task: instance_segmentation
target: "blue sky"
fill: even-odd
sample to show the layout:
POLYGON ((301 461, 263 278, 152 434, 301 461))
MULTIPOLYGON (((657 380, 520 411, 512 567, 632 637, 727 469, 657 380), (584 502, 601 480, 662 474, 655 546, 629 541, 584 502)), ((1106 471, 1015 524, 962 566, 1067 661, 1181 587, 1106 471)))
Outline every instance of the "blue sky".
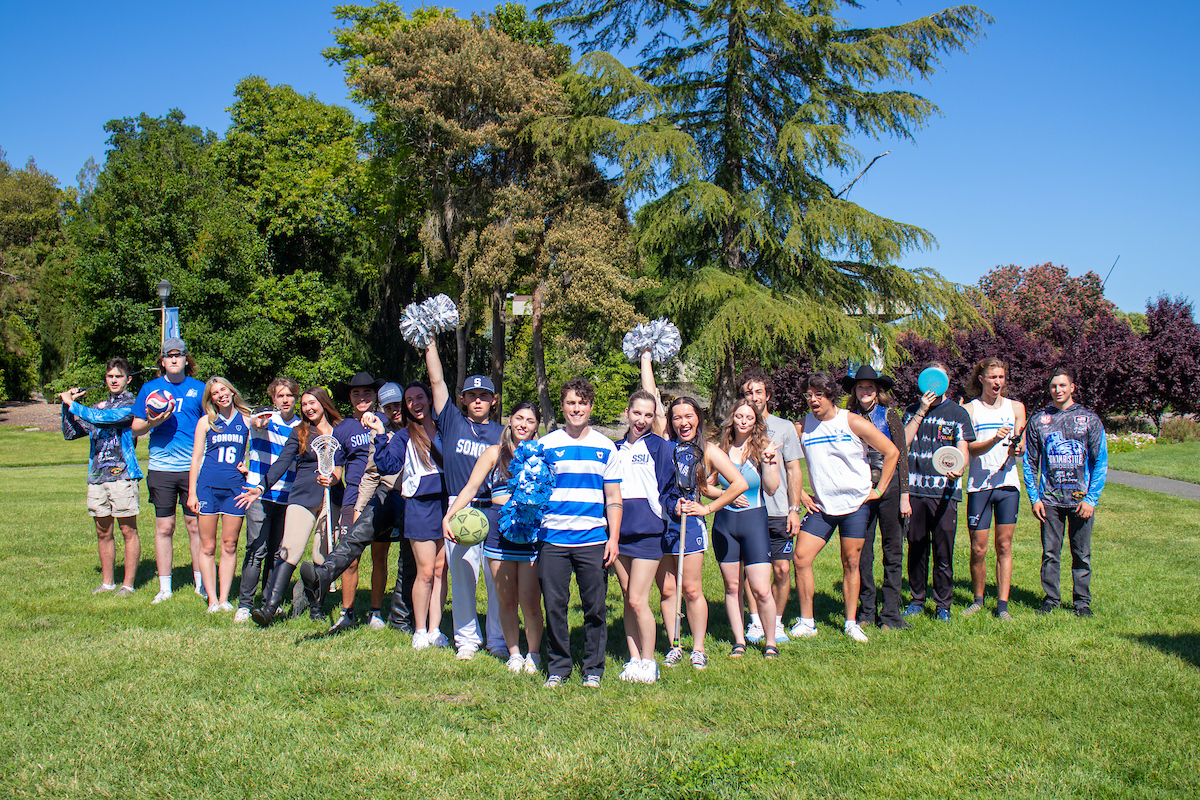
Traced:
MULTIPOLYGON (((1181 294, 1200 304, 1200 279, 1190 235, 1198 217, 1200 80, 1191 33, 1200 25, 1200 4, 1176 0, 1136 14, 1128 4, 1099 0, 1002 0, 978 4, 996 20, 973 50, 947 58, 942 72, 913 89, 936 102, 943 113, 917 134, 916 144, 891 141, 859 143, 866 159, 891 149, 852 190, 849 198, 876 212, 927 228, 938 238, 938 250, 907 255, 904 267, 930 266, 952 280, 972 284, 996 264, 1062 263, 1075 275, 1093 269, 1103 276, 1120 255, 1105 294, 1124 311, 1139 311, 1158 293, 1181 294)), ((106 120, 145 113, 158 116, 178 106, 192 123, 224 133, 236 81, 253 73, 332 103, 347 103, 341 71, 322 60, 320 50, 332 43, 333 3, 302 0, 237 3, 218 0, 199 5, 142 2, 37 4, 0 1, 0 146, 16 167, 30 158, 69 186, 89 155, 103 164, 106 120)), ((865 0, 865 9, 846 13, 855 25, 899 22, 942 9, 944 2, 865 0)), ((496 3, 452 3, 463 17, 496 3)))

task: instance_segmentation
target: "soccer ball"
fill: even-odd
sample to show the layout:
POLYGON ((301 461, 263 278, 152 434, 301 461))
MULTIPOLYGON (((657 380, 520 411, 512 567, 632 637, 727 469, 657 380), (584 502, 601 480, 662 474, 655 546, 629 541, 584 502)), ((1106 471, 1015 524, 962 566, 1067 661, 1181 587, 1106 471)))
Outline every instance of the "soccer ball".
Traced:
POLYGON ((485 540, 489 531, 489 523, 485 514, 477 508, 467 507, 457 512, 451 517, 449 522, 450 528, 458 543, 467 546, 472 546, 485 540))
POLYGON ((157 417, 161 415, 169 409, 173 407, 174 397, 170 392, 164 389, 160 389, 152 392, 146 397, 146 407, 151 416, 157 417))

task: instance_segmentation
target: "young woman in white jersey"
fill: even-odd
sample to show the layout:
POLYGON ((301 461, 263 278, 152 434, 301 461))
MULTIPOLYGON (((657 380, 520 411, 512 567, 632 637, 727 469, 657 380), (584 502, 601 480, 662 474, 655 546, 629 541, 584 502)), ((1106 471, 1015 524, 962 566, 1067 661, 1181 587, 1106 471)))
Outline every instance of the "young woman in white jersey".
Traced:
POLYGON ((829 373, 818 371, 809 376, 803 389, 811 411, 797 426, 815 496, 802 492, 801 501, 809 512, 802 522, 794 557, 798 594, 801 611, 800 623, 791 631, 792 636, 809 637, 817 634, 813 612, 814 583, 812 563, 837 528, 843 569, 843 589, 845 609, 844 632, 855 641, 866 642, 867 638, 857 621, 856 610, 860 588, 859 561, 870 514, 868 500, 881 497, 880 491, 873 486, 867 447, 873 448, 884 456, 878 486, 888 487, 898 459, 898 449, 874 424, 858 415, 837 407, 838 384, 829 373))
POLYGON ((978 438, 968 444, 970 463, 967 491, 967 516, 971 543, 970 568, 974 602, 961 614, 971 616, 983 608, 986 576, 985 562, 992 517, 996 519, 995 534, 997 592, 997 616, 1003 620, 1011 620, 1008 607, 1012 570, 1012 538, 1015 530, 1020 496, 1020 464, 1023 452, 1020 439, 1025 427, 1026 412, 1022 403, 1005 397, 1007 365, 998 358, 985 358, 975 365, 966 389, 968 395, 976 399, 964 405, 978 438))
MULTIPOLYGON (((780 473, 776 459, 776 447, 769 439, 765 422, 756 405, 744 398, 736 402, 722 432, 720 446, 747 482, 749 488, 731 503, 717 512, 714 521, 714 546, 725 588, 725 604, 734 638, 731 657, 741 657, 746 650, 743 612, 742 573, 755 598, 761 619, 775 619, 775 602, 772 590, 772 569, 765 497, 774 494, 780 483, 780 473)), ((775 626, 765 625, 764 630, 764 657, 770 659, 778 656, 775 626)), ((717 476, 709 478, 709 489, 717 489, 717 476)), ((728 481, 721 480, 722 489, 728 481)))
POLYGON ((201 547, 199 565, 203 583, 207 591, 209 613, 235 610, 228 598, 236 568, 237 547, 245 511, 236 504, 244 483, 244 477, 238 468, 245 457, 250 434, 249 408, 236 389, 224 377, 214 376, 206 384, 201 400, 206 416, 200 419, 196 427, 189 481, 188 507, 197 514, 201 547), (215 560, 218 520, 221 544, 219 590, 215 560))
MULTIPOLYGON (((630 657, 619 677, 624 681, 654 684, 658 677, 658 665, 654 658, 656 623, 649 604, 650 588, 654 583, 664 551, 663 538, 667 526, 668 508, 675 498, 674 483, 673 446, 661 437, 666 424, 662 406, 656 395, 641 388, 630 395, 625 412, 628 427, 625 436, 616 443, 623 470, 621 489, 623 508, 617 560, 614 565, 624 600, 624 625, 630 657)), ((650 351, 646 349, 641 355, 641 368, 644 375, 652 369, 650 351)))
POLYGON ((509 466, 519 444, 537 439, 541 417, 536 404, 524 400, 513 407, 499 444, 490 446, 480 456, 467 483, 448 509, 441 525, 447 539, 454 541, 449 522, 452 516, 468 506, 485 485, 491 490, 491 505, 485 511, 490 526, 483 552, 497 589, 500 623, 508 653, 507 668, 514 673, 537 674, 541 665, 541 644, 544 628, 540 585, 537 572, 537 544, 512 541, 503 536, 499 527, 500 512, 510 499, 508 482, 512 477, 509 466), (524 615, 528 653, 523 658, 520 653, 520 618, 518 610, 524 615))

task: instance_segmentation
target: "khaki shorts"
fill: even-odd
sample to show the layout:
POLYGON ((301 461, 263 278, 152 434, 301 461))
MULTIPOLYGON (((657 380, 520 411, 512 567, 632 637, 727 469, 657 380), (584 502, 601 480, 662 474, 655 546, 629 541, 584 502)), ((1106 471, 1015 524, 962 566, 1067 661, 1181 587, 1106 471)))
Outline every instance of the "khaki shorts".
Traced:
POLYGON ((119 518, 136 517, 139 513, 139 491, 138 482, 134 480, 119 480, 96 484, 87 484, 87 505, 89 514, 94 517, 106 517, 111 516, 119 518))

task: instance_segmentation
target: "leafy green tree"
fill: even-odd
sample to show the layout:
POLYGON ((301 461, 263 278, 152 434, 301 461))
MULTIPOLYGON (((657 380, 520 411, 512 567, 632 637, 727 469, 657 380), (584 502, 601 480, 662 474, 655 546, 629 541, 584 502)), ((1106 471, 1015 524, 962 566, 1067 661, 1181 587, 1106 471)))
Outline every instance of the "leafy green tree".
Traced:
POLYGON ((343 319, 351 309, 348 293, 335 281, 317 271, 297 270, 284 276, 275 275, 270 246, 246 206, 245 187, 232 184, 219 160, 216 135, 184 123, 184 115, 175 109, 162 119, 142 116, 109 122, 109 151, 89 203, 89 212, 72 224, 80 252, 80 346, 83 364, 96 363, 118 353, 145 367, 157 359, 161 330, 154 296, 157 282, 166 278, 173 286, 171 302, 180 307, 182 332, 197 359, 199 376, 223 374, 248 393, 264 386, 273 375, 288 370, 298 378, 324 382, 350 374, 352 339, 343 319))
POLYGON ((73 206, 73 194, 60 189, 54 176, 40 170, 31 158, 22 170, 13 170, 0 149, 0 393, 6 399, 25 399, 43 383, 56 377, 72 354, 73 318, 69 292, 76 253, 65 233, 65 220, 73 206))
MULTIPOLYGON (((944 330, 944 314, 974 315, 956 287, 929 269, 904 270, 893 263, 906 251, 931 247, 935 240, 928 231, 874 214, 847 199, 831 180, 858 167, 860 156, 847 141, 855 135, 909 139, 937 109, 932 102, 911 92, 878 87, 932 75, 942 55, 967 48, 991 19, 975 7, 961 6, 903 24, 873 29, 853 29, 836 15, 847 0, 674 2, 670 0, 553 0, 537 10, 557 15, 556 24, 572 32, 583 49, 642 48, 633 75, 656 88, 655 105, 629 104, 625 110, 650 122, 663 118, 692 140, 697 169, 669 154, 669 169, 676 170, 666 190, 641 207, 637 217, 637 241, 664 283, 655 303, 684 326, 690 354, 719 364, 714 402, 720 412, 732 402, 735 352, 770 361, 778 351, 812 349, 830 359, 871 357, 873 347, 893 357, 895 333, 886 323, 907 315, 923 326, 944 330)), ((610 60, 591 62, 616 75, 610 60)))

